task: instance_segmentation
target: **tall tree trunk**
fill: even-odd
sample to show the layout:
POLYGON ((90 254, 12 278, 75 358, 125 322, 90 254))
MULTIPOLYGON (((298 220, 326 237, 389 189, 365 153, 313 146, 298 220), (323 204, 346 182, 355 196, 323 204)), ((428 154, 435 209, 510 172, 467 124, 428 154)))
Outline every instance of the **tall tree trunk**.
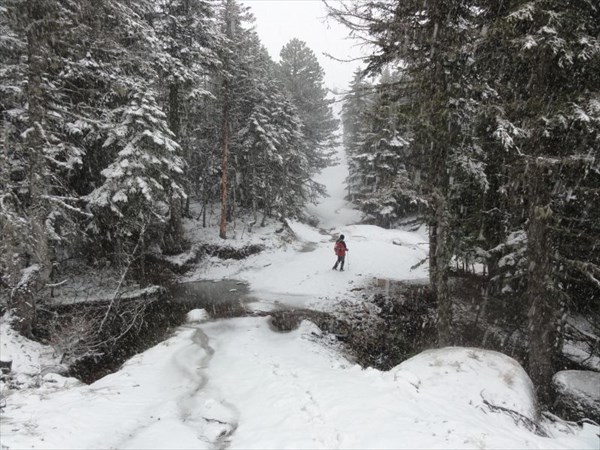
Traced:
POLYGON ((222 138, 222 145, 221 182, 220 187, 221 191, 220 195, 221 207, 221 212, 219 236, 223 239, 227 238, 226 231, 227 233, 228 191, 228 156, 229 134, 229 106, 227 96, 227 83, 225 83, 225 95, 223 109, 222 138))
POLYGON ((428 224, 429 230, 429 271, 430 283, 433 295, 437 297, 436 283, 435 281, 437 278, 437 260, 436 256, 437 250, 437 224, 435 210, 435 205, 433 208, 429 208, 427 212, 429 216, 428 224))
POLYGON ((560 319, 560 307, 559 296, 554 292, 552 276, 553 272, 551 256, 553 249, 553 244, 550 226, 553 220, 553 213, 550 207, 550 191, 548 171, 535 161, 531 166, 530 183, 530 189, 529 226, 527 231, 528 241, 528 259, 529 263, 527 295, 529 308, 528 313, 529 348, 529 373, 536 387, 538 398, 544 403, 548 404, 552 397, 551 385, 555 360, 558 353, 557 327, 560 319))
MULTIPOLYGON (((231 86, 229 81, 231 60, 226 56, 223 67, 223 73, 222 96, 223 100, 222 121, 222 152, 220 193, 221 211, 219 235, 222 239, 227 239, 228 203, 228 197, 229 193, 228 180, 229 163, 228 162, 229 144, 230 122, 230 90, 231 86)), ((225 30, 225 35, 233 45, 234 31, 234 26, 233 22, 234 16, 235 4, 235 0, 226 0, 224 12, 225 30)))
MULTIPOLYGON (((189 199, 190 192, 191 192, 187 167, 189 167, 190 159, 187 149, 180 141, 181 120, 180 107, 180 94, 179 96, 180 87, 179 83, 172 83, 169 87, 169 97, 168 120, 170 130, 174 133, 176 139, 181 146, 183 153, 183 157, 186 163, 184 170, 184 187, 189 199)), ((165 233, 166 237, 165 247, 167 252, 172 253, 176 253, 183 250, 183 233, 182 218, 185 206, 185 200, 180 198, 170 198, 171 208, 168 225, 165 233)))
POLYGON ((448 209, 446 200, 443 194, 436 193, 435 197, 435 243, 434 248, 435 253, 433 256, 436 262, 436 270, 432 281, 435 287, 434 291, 436 295, 438 316, 438 344, 440 347, 447 346, 452 344, 452 303, 448 288, 448 270, 450 259, 448 244, 448 209))
POLYGON ((172 83, 169 87, 169 110, 168 121, 170 130, 175 134, 176 138, 180 138, 181 122, 180 113, 179 90, 179 83, 172 83))
POLYGON ((24 237, 29 243, 28 248, 30 255, 27 265, 22 272, 21 278, 11 293, 11 307, 16 317, 15 327, 22 335, 31 336, 36 317, 36 295, 49 281, 52 267, 51 252, 46 227, 46 219, 48 215, 46 195, 48 194, 47 171, 44 155, 44 121, 43 76, 46 60, 43 53, 47 33, 48 7, 44 1, 31 0, 25 3, 26 15, 30 23, 27 36, 28 58, 28 73, 27 94, 29 125, 30 129, 27 135, 26 142, 29 167, 29 189, 30 203, 29 212, 30 236, 24 237))
POLYGON ((429 103, 428 115, 432 118, 432 130, 429 137, 431 154, 429 172, 430 178, 429 182, 432 186, 433 218, 432 223, 435 228, 431 233, 430 263, 433 289, 437 301, 438 321, 438 346, 444 346, 451 345, 452 317, 452 304, 448 289, 448 274, 450 258, 450 251, 448 241, 449 212, 447 200, 449 189, 448 158, 448 147, 452 145, 452 132, 450 118, 447 113, 443 112, 448 94, 447 89, 447 79, 444 56, 442 52, 443 43, 452 32, 448 30, 448 3, 442 0, 434 0, 427 4, 431 19, 431 46, 430 50, 431 66, 431 88, 430 97, 435 100, 429 103))

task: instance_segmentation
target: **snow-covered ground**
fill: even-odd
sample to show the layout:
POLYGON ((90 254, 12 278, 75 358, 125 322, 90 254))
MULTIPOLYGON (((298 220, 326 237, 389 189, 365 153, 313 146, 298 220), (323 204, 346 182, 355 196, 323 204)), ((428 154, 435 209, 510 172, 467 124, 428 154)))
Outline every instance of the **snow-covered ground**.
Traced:
MULTIPOLYGON (((354 448, 599 448, 599 427, 585 423, 581 427, 541 421, 542 432, 537 434, 525 426, 538 419, 530 382, 519 365, 503 354, 475 349, 450 348, 427 351, 386 372, 362 368, 343 357, 314 324, 304 321, 298 329, 287 333, 275 332, 265 316, 210 321, 202 311, 193 311, 188 322, 169 339, 128 361, 121 370, 87 386, 51 373, 40 365, 53 363, 43 348, 8 333, 2 323, 2 359, 15 358, 15 371, 26 368, 37 385, 9 392, 3 385, 0 437, 2 448, 354 448), (33 360, 21 357, 32 350, 33 360)), ((247 281, 260 302, 254 307, 267 309, 276 303, 327 310, 341 300, 361 301, 353 289, 378 279, 419 279, 427 277, 426 265, 410 270, 426 256, 425 234, 355 224, 360 215, 342 200, 346 168, 344 163, 321 174, 332 196, 310 211, 319 216, 326 233, 293 221, 289 225, 298 239, 280 247, 270 246, 263 252, 241 261, 215 261, 188 275, 188 280, 229 278, 247 281), (350 251, 348 271, 334 272, 333 240, 340 233, 345 234, 350 251)), ((268 230, 255 230, 251 236, 238 234, 237 240, 272 241, 268 230)))

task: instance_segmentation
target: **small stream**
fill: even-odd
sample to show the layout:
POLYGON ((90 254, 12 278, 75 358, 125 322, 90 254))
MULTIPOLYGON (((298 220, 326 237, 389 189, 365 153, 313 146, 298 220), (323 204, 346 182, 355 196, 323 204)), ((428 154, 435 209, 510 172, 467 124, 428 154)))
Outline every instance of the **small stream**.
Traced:
POLYGON ((223 280, 204 280, 192 282, 182 283, 175 285, 169 290, 168 296, 170 300, 175 302, 193 306, 195 308, 203 308, 209 305, 230 302, 247 302, 255 300, 249 294, 249 288, 246 283, 238 280, 225 279, 223 280))
POLYGON ((170 289, 167 295, 168 300, 177 305, 185 307, 187 311, 195 309, 205 309, 211 317, 216 318, 236 317, 246 315, 248 312, 247 304, 258 301, 258 299, 250 295, 250 291, 248 286, 245 282, 229 279, 215 281, 211 280, 205 280, 193 282, 181 283, 174 286, 170 289))

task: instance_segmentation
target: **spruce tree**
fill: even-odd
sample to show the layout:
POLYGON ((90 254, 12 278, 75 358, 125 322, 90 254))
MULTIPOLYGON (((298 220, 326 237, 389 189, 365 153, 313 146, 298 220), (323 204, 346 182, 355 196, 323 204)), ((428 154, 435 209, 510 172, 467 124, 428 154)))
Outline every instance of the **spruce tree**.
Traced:
POLYGON ((133 94, 130 103, 121 109, 121 122, 112 130, 102 146, 108 150, 113 148, 118 152, 116 158, 102 173, 106 181, 88 195, 87 199, 95 214, 98 229, 103 233, 97 237, 116 242, 116 247, 122 254, 119 259, 124 260, 126 255, 143 260, 146 247, 150 240, 148 236, 156 235, 160 236, 167 228, 171 215, 178 212, 174 205, 180 203, 186 196, 182 183, 184 164, 179 146, 174 140, 174 135, 168 127, 166 115, 159 109, 152 91, 147 88, 133 94))
POLYGON ((429 263, 431 283, 438 302, 438 329, 440 346, 452 343, 452 305, 448 290, 448 269, 456 239, 451 236, 450 226, 458 193, 454 187, 454 170, 477 167, 466 162, 474 156, 473 144, 464 131, 465 126, 461 112, 461 100, 465 91, 460 69, 468 63, 467 55, 461 50, 472 38, 474 8, 469 1, 451 2, 440 0, 425 3, 415 0, 396 3, 377 1, 330 8, 332 15, 358 32, 367 30, 370 40, 375 42, 376 50, 368 59, 367 73, 381 73, 390 63, 402 66, 403 81, 397 85, 398 91, 397 97, 407 99, 412 109, 405 126, 410 129, 411 147, 409 154, 422 163, 422 171, 425 184, 424 192, 429 209, 427 214, 430 234, 429 263))
POLYGON ((306 150, 310 166, 320 170, 329 164, 335 142, 335 134, 339 123, 334 117, 330 106, 332 101, 327 99, 327 91, 324 85, 324 72, 312 50, 307 47, 306 43, 298 39, 293 39, 281 49, 278 70, 278 76, 294 106, 303 122, 303 132, 309 145, 306 150))
MULTIPOLYGON (((202 98, 209 93, 201 87, 205 78, 214 72, 218 65, 216 50, 220 40, 220 36, 213 20, 214 12, 210 4, 203 0, 162 0, 156 3, 156 12, 152 20, 152 26, 160 40, 160 47, 163 53, 157 60, 157 72, 163 83, 157 86, 158 100, 168 117, 168 123, 182 149, 182 153, 186 162, 186 176, 184 182, 187 193, 191 194, 191 185, 188 180, 192 178, 193 174, 187 174, 187 170, 192 166, 192 132, 197 128, 192 117, 202 98)), ((185 205, 174 204, 175 209, 182 209, 181 213, 175 211, 172 215, 165 238, 167 248, 170 253, 182 250, 183 242, 182 229, 180 219, 184 211, 189 211, 189 195, 185 205)))
POLYGON ((568 300, 579 297, 578 291, 599 292, 599 261, 592 243, 599 232, 589 214, 597 208, 597 146, 600 127, 598 102, 600 91, 600 50, 598 38, 600 30, 600 11, 588 2, 514 1, 498 13, 491 24, 489 38, 502 45, 482 61, 488 64, 497 64, 501 58, 504 68, 497 77, 490 78, 489 83, 499 94, 497 100, 501 114, 494 136, 500 138, 506 147, 514 146, 519 150, 510 163, 510 173, 513 179, 523 180, 512 189, 523 198, 523 203, 509 205, 513 230, 526 230, 526 251, 522 253, 526 269, 522 273, 527 285, 529 342, 529 369, 541 399, 547 402, 551 397, 549 386, 561 347, 560 328, 568 300))

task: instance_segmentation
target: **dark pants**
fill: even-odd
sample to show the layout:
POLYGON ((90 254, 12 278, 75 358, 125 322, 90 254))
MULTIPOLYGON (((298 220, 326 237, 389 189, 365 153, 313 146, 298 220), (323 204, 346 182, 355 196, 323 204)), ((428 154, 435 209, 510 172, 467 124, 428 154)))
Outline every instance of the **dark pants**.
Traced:
POLYGON ((334 266, 333 265, 333 269, 337 269, 339 263, 340 264, 340 270, 343 270, 344 267, 345 255, 340 255, 337 260, 334 266))

